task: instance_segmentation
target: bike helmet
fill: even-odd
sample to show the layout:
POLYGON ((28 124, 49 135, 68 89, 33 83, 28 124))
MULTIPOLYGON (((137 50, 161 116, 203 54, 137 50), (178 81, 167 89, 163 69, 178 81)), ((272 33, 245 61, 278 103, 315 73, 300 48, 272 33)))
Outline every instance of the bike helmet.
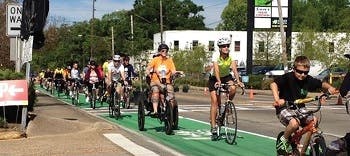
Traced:
POLYGON ((98 64, 96 62, 92 60, 91 62, 90 60, 90 65, 92 66, 96 66, 98 64))
POLYGON ((166 44, 161 43, 163 44, 160 44, 158 48, 158 52, 159 52, 163 49, 166 49, 168 52, 169 48, 166 44))
POLYGON ((217 42, 218 47, 219 46, 224 45, 231 44, 231 40, 229 38, 223 37, 224 38, 220 38, 217 42))
POLYGON ((349 59, 350 59, 350 53, 345 53, 344 56, 345 57, 349 59))

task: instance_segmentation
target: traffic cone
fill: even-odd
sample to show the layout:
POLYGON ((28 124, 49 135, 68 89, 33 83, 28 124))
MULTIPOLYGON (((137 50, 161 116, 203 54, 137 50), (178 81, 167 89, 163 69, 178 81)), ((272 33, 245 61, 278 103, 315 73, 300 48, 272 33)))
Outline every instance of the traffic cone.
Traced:
POLYGON ((337 105, 343 105, 343 103, 341 95, 338 95, 337 105))
POLYGON ((251 87, 249 95, 249 97, 251 100, 254 99, 254 95, 252 87, 251 87))

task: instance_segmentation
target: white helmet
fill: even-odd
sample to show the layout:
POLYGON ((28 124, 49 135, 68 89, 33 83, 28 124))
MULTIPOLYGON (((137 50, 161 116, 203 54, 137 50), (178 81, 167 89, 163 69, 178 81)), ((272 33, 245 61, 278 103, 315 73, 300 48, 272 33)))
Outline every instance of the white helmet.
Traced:
POLYGON ((218 47, 219 46, 224 45, 231 44, 231 40, 229 38, 225 37, 222 38, 220 38, 217 42, 218 47))

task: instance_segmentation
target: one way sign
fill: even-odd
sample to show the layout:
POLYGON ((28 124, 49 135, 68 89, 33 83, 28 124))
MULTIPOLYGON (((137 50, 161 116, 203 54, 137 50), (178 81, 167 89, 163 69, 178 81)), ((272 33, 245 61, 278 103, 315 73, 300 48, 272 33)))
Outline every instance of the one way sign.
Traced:
POLYGON ((8 4, 7 7, 7 21, 6 19, 7 25, 7 36, 19 36, 20 34, 21 23, 22 15, 22 6, 14 4, 8 4))

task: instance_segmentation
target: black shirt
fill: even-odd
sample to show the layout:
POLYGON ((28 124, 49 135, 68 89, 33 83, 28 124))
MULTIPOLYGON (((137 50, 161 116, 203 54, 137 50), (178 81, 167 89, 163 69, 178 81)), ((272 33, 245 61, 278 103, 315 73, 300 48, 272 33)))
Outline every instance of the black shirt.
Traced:
MULTIPOLYGON (((320 80, 316 79, 311 76, 307 75, 307 76, 304 80, 300 80, 295 77, 294 72, 290 72, 285 74, 280 77, 277 77, 274 81, 277 85, 278 86, 279 94, 280 99, 284 99, 286 101, 294 101, 298 99, 306 98, 309 91, 315 91, 322 88, 322 83, 320 80)), ((285 107, 278 107, 277 105, 276 110, 276 114, 278 114, 285 107)))

